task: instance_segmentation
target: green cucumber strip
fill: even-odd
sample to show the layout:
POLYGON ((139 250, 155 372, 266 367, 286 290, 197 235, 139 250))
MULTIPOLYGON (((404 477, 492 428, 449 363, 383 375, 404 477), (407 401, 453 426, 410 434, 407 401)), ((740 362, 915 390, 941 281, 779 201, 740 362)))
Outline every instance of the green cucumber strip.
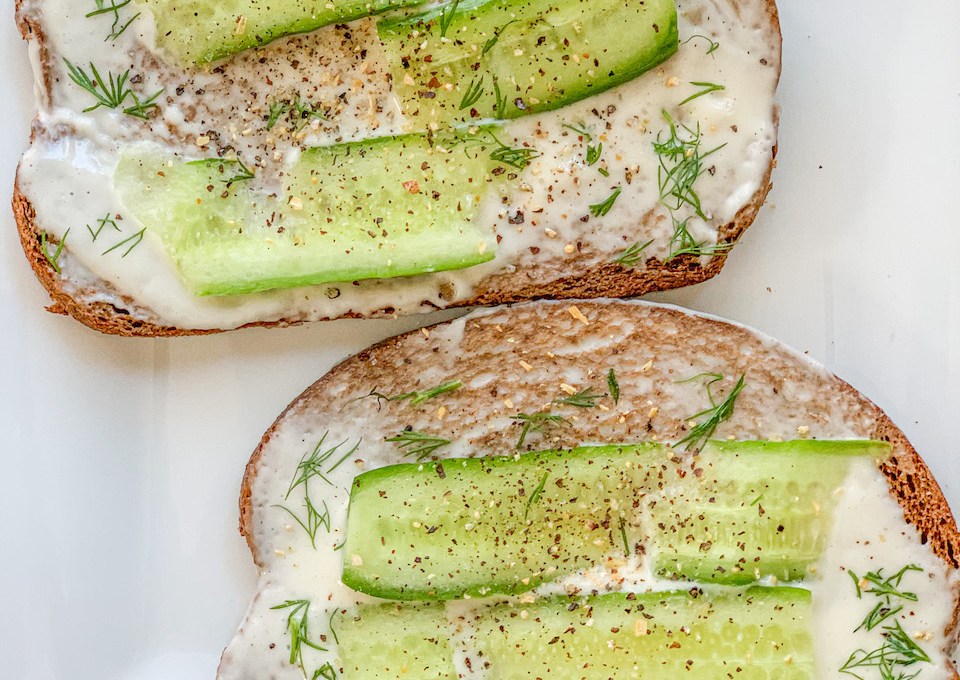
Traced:
POLYGON ((358 679, 405 678, 412 680, 454 680, 458 677, 453 661, 446 613, 442 605, 383 604, 363 606, 355 612, 337 620, 337 640, 345 677, 358 679))
POLYGON ((803 579, 809 567, 819 559, 832 525, 832 512, 836 502, 835 490, 843 483, 852 458, 860 456, 881 460, 889 453, 889 445, 883 442, 797 440, 785 442, 711 442, 694 466, 670 467, 662 482, 667 493, 649 505, 649 519, 655 528, 651 537, 654 572, 661 577, 743 585, 770 576, 785 582, 803 579))
POLYGON ((879 442, 806 441, 778 443, 712 443, 697 455, 684 454, 657 444, 587 447, 566 451, 547 451, 502 458, 453 459, 380 468, 358 476, 353 484, 348 514, 343 583, 369 595, 399 600, 440 600, 528 591, 545 582, 598 565, 608 558, 636 554, 639 543, 652 555, 654 569, 660 576, 728 583, 749 583, 769 575, 784 580, 800 579, 820 553, 831 523, 834 490, 844 479, 851 461, 857 457, 882 458, 890 448, 879 442))
POLYGON ((483 668, 487 679, 558 678, 674 680, 680 676, 708 680, 785 678, 799 680, 815 677, 809 590, 755 587, 747 589, 720 588, 640 594, 619 593, 584 597, 555 596, 526 603, 479 605, 465 613, 461 607, 450 623, 442 608, 410 605, 361 606, 356 615, 339 623, 340 658, 348 678, 454 678, 449 640, 462 650, 463 660, 471 669, 483 668))
MULTIPOLYGON (((377 469, 355 477, 349 506, 343 582, 350 588, 380 597, 399 600, 444 599, 529 591, 544 581, 598 564, 606 555, 625 552, 620 531, 621 512, 613 501, 621 502, 637 488, 631 481, 635 469, 665 455, 656 445, 581 448, 566 452, 550 451, 505 458, 451 459, 436 463, 408 464, 377 469)), ((629 535, 638 536, 637 520, 629 512, 624 529, 629 535)))
POLYGON ((424 135, 414 134, 308 149, 286 175, 284 190, 279 199, 251 189, 248 181, 227 181, 236 175, 236 163, 218 160, 185 163, 152 153, 124 153, 113 180, 128 211, 159 238, 185 284, 197 295, 230 295, 324 283, 407 276, 470 267, 493 259, 496 247, 493 230, 476 225, 481 200, 493 189, 495 164, 483 140, 485 129, 475 132, 452 132, 465 148, 448 149, 434 144, 424 135))
POLYGON ((633 79, 667 59, 678 49, 677 15, 674 0, 647 0, 643 3, 608 0, 466 0, 458 3, 448 3, 413 16, 385 19, 378 22, 378 32, 384 45, 403 112, 422 128, 431 123, 451 123, 487 118, 506 119, 555 109, 594 95, 633 79))
POLYGON ((255 47, 259 47, 284 36, 311 31, 330 24, 345 22, 392 9, 419 4, 422 0, 310 0, 303 1, 283 0, 267 3, 256 0, 142 0, 149 6, 156 21, 158 44, 182 63, 204 64, 255 47))

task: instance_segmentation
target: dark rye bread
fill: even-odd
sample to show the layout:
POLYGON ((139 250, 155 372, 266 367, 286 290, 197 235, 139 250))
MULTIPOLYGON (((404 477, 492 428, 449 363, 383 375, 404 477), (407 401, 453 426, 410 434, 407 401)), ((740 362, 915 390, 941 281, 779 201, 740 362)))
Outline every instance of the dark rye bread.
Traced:
MULTIPOLYGON (((718 274, 726 262, 727 250, 703 260, 692 255, 681 255, 666 262, 651 257, 643 268, 632 269, 613 262, 588 264, 586 254, 514 269, 496 272, 479 282, 471 298, 451 303, 450 308, 510 303, 541 299, 626 298, 700 283, 718 274)), ((53 300, 47 311, 71 316, 92 329, 114 335, 160 337, 216 333, 222 329, 185 329, 164 324, 155 313, 128 296, 120 296, 124 305, 103 302, 104 291, 117 298, 115 287, 101 279, 78 286, 55 271, 41 250, 42 226, 37 223, 36 211, 18 181, 14 188, 12 205, 24 251, 37 277, 53 300)), ((718 226, 718 244, 734 244, 752 223, 772 186, 771 179, 777 149, 774 145, 758 189, 728 224, 718 226)), ((23 38, 39 43, 42 82, 47 96, 51 94, 51 61, 61 58, 49 51, 41 23, 24 9, 24 0, 17 0, 17 23, 23 38)), ((740 6, 762 6, 772 40, 770 57, 763 62, 774 69, 779 79, 781 33, 775 0, 728 0, 739 14, 740 6)), ((271 327, 303 323, 305 319, 293 317, 274 321, 258 321, 245 326, 271 327)), ((371 315, 389 315, 395 311, 387 305, 371 315)), ((778 118, 778 109, 774 106, 774 124, 778 118)), ((70 252, 67 246, 63 257, 69 260, 70 252)), ((50 239, 51 247, 56 247, 58 240, 50 239)))
POLYGON ((401 453, 383 440, 406 427, 456 441, 467 440, 469 449, 489 454, 513 454, 520 428, 513 415, 560 408, 550 402, 562 394, 560 382, 604 393, 608 369, 613 368, 620 385, 621 398, 616 408, 564 409, 572 424, 531 436, 530 448, 563 447, 592 442, 675 441, 682 437, 690 416, 705 407, 703 385, 683 380, 707 371, 727 377, 716 389, 719 398, 728 392, 737 376, 745 374, 745 386, 736 401, 732 417, 717 428, 716 438, 798 438, 798 431, 813 438, 871 438, 891 442, 893 454, 882 470, 907 522, 917 528, 923 542, 950 567, 958 567, 960 533, 946 501, 930 471, 903 434, 880 409, 845 382, 798 353, 747 328, 671 307, 636 301, 601 301, 539 302, 477 312, 453 322, 391 338, 339 364, 290 404, 264 436, 246 467, 239 502, 241 530, 261 571, 269 569, 275 535, 264 518, 271 501, 262 491, 273 477, 286 481, 295 462, 278 459, 279 441, 304 441, 340 424, 337 437, 347 438, 342 423, 349 418, 354 437, 362 433, 366 455, 379 444, 385 459, 402 462, 401 453), (374 390, 389 395, 430 388, 448 380, 461 380, 465 386, 414 408, 402 403, 359 398, 374 390))

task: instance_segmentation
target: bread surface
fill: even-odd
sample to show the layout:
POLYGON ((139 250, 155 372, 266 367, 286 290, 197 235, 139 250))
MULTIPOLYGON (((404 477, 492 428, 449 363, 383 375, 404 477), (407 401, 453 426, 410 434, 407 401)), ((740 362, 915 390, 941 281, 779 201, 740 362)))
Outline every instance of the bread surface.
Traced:
POLYGON ((724 375, 716 394, 729 390, 737 376, 744 375, 745 386, 736 401, 733 415, 718 427, 715 438, 869 438, 890 442, 893 455, 880 467, 907 523, 917 528, 921 541, 950 568, 958 567, 960 532, 936 480, 904 435, 874 403, 809 359, 748 328, 672 307, 634 301, 544 301, 476 312, 455 321, 388 339, 342 362, 308 388, 285 409, 265 435, 246 466, 239 500, 240 528, 257 566, 265 572, 282 533, 263 517, 273 501, 264 495, 271 478, 286 480, 297 461, 282 460, 276 440, 306 442, 338 427, 336 439, 362 435, 364 448, 383 446, 378 464, 403 462, 402 452, 383 441, 405 428, 466 443, 464 450, 490 455, 514 455, 519 429, 515 414, 557 408, 552 401, 563 394, 561 383, 605 393, 607 372, 613 368, 620 387, 620 403, 611 409, 567 409, 571 425, 531 436, 527 449, 570 447, 585 443, 681 440, 692 416, 704 403, 703 385, 686 380, 703 372, 724 375), (449 380, 460 380, 465 386, 414 408, 401 403, 363 397, 374 390, 385 395, 428 389, 449 380))
MULTIPOLYGON (((650 257, 644 267, 629 268, 613 262, 585 265, 575 254, 558 270, 556 266, 510 267, 492 273, 476 285, 470 298, 449 303, 450 308, 511 303, 540 299, 561 299, 615 297, 625 298, 700 283, 718 274, 724 265, 729 250, 722 250, 712 257, 680 255, 665 262, 650 257)), ((51 296, 49 311, 70 316, 91 328, 105 333, 129 336, 174 336, 213 333, 224 329, 183 328, 164 323, 157 314, 129 296, 119 294, 109 282, 91 275, 79 284, 57 272, 45 256, 41 246, 42 226, 37 222, 37 211, 18 180, 14 188, 12 205, 24 252, 37 277, 51 296)), ((775 165, 776 145, 774 145, 757 189, 731 221, 717 227, 717 243, 734 244, 752 223, 772 186, 771 175, 775 165)), ((47 95, 51 93, 51 60, 60 60, 45 38, 42 23, 34 13, 26 11, 25 0, 17 0, 17 23, 23 38, 39 45, 40 82, 47 95)), ((778 78, 781 34, 775 0, 751 0, 750 4, 762 6, 768 30, 777 38, 771 48, 777 62, 773 65, 778 78)), ((241 326, 284 326, 304 322, 304 318, 293 317, 267 321, 258 321, 241 326)), ((371 315, 392 314, 395 310, 387 302, 371 315)), ((736 11, 742 3, 738 0, 731 3, 736 11)), ((63 256, 69 259, 71 250, 67 246, 63 256)), ((51 238, 49 247, 54 248, 58 242, 51 238)), ((345 317, 357 317, 363 314, 347 313, 345 317)), ((774 108, 774 124, 778 116, 774 108)))

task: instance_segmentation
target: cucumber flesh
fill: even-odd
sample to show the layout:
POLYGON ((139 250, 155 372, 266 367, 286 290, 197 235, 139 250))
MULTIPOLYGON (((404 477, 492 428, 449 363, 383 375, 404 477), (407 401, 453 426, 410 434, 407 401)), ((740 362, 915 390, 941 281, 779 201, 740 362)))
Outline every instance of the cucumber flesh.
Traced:
POLYGON ((771 575, 783 580, 800 579, 822 550, 831 522, 833 495, 855 457, 882 458, 888 450, 886 443, 806 441, 781 443, 727 443, 707 445, 698 456, 683 455, 656 444, 593 447, 532 453, 510 458, 457 459, 380 468, 358 476, 353 485, 348 513, 343 582, 351 588, 375 596, 400 600, 423 600, 520 593, 547 581, 601 564, 608 557, 636 553, 639 542, 652 556, 654 570, 663 577, 743 584, 771 575))
POLYGON ((403 111, 421 128, 430 123, 452 123, 487 118, 507 119, 554 109, 594 95, 632 79, 667 59, 678 49, 677 15, 674 0, 647 0, 643 3, 612 0, 465 0, 459 3, 448 3, 416 15, 379 21, 378 31, 386 51, 403 111))
POLYGON ((421 0, 312 0, 301 1, 283 0, 267 3, 257 0, 144 0, 152 11, 156 22, 158 43, 182 63, 207 63, 250 48, 259 47, 283 36, 311 31, 326 25, 349 21, 388 10, 419 4, 421 0))
POLYGON ((583 598, 552 597, 525 604, 481 605, 448 620, 441 608, 412 605, 365 606, 337 626, 341 661, 349 678, 452 678, 452 655, 446 644, 453 638, 468 669, 483 669, 483 677, 492 680, 530 678, 556 678, 673 680, 684 675, 702 680, 769 679, 801 680, 815 677, 809 590, 753 587, 745 590, 728 588, 640 594, 617 593, 583 598))
POLYGON ((454 680, 458 677, 453 661, 446 615, 443 605, 410 605, 385 604, 365 606, 335 622, 340 655, 345 677, 355 679, 402 678, 406 680, 454 680))
POLYGON ((493 188, 495 163, 480 142, 469 153, 433 146, 426 136, 413 134, 309 149, 286 175, 285 196, 276 199, 250 189, 245 181, 227 182, 238 170, 222 160, 182 163, 157 154, 125 154, 115 174, 115 184, 127 209, 161 240, 184 282, 196 295, 228 295, 333 282, 405 276, 470 267, 494 258, 496 246, 493 231, 476 225, 481 199, 493 188))

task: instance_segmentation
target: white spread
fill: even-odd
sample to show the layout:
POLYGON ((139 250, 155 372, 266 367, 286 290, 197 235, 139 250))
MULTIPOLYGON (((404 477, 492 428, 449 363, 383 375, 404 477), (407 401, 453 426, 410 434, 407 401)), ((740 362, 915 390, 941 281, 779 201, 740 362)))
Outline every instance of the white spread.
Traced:
POLYGON ((148 7, 115 42, 102 41, 110 26, 109 16, 84 18, 87 8, 69 0, 26 0, 21 11, 40 20, 49 46, 51 86, 49 99, 41 92, 35 138, 20 167, 20 186, 36 208, 38 227, 59 240, 70 230, 61 262, 67 289, 79 293, 101 279, 113 287, 97 298, 125 308, 121 295, 131 297, 149 320, 189 328, 232 328, 252 321, 319 319, 349 313, 371 314, 386 308, 401 312, 425 311, 469 298, 482 278, 541 266, 539 284, 570 271, 610 261, 631 244, 652 241, 644 256, 668 257, 673 226, 657 190, 658 159, 651 144, 668 128, 660 113, 668 109, 690 128, 700 127, 704 152, 720 146, 696 186, 709 222, 694 216, 687 225, 696 241, 714 244, 717 225, 728 223, 760 186, 776 137, 774 99, 780 58, 760 14, 763 4, 696 0, 679 1, 681 50, 661 66, 627 84, 562 109, 510 122, 505 137, 532 144, 542 155, 521 173, 506 205, 489 199, 477 220, 502 238, 494 261, 464 270, 391 280, 327 285, 222 298, 193 296, 182 283, 158 239, 148 234, 125 258, 126 247, 103 253, 142 229, 116 197, 111 179, 122 148, 133 142, 158 143, 188 159, 209 157, 229 146, 248 161, 256 157, 257 178, 266 188, 302 147, 404 130, 372 20, 361 20, 344 29, 331 27, 239 55, 216 69, 185 71, 165 63, 155 52, 152 19, 148 7), (92 61, 102 73, 130 71, 141 99, 163 88, 159 115, 146 122, 103 107, 84 114, 94 99, 69 79, 62 57, 88 70, 92 61), (315 121, 302 130, 265 129, 264 117, 277 93, 333 104, 328 122, 315 121), (585 145, 564 124, 582 126, 604 143, 600 165, 586 166, 585 145), (86 228, 107 214, 121 216, 118 227, 94 240, 86 228), (623 191, 608 215, 591 218, 589 206, 605 200, 617 186, 623 191), (700 89, 690 81, 722 84, 724 88, 675 107, 700 89), (709 42, 694 35, 710 36, 720 47, 708 54, 709 42))
MULTIPOLYGON (((343 553, 334 549, 343 542, 350 482, 358 473, 402 461, 395 446, 385 441, 396 421, 385 423, 374 399, 350 402, 349 398, 366 394, 372 387, 339 380, 324 385, 331 404, 342 404, 341 410, 295 407, 271 437, 260 460, 251 499, 255 514, 252 528, 261 566, 258 590, 237 635, 224 653, 218 680, 295 680, 301 671, 289 663, 288 610, 270 609, 288 600, 310 600, 309 630, 329 651, 306 650, 307 675, 327 662, 338 669, 337 648, 328 626, 331 610, 371 601, 340 583, 343 553), (343 442, 342 453, 362 439, 356 452, 328 476, 331 485, 314 478, 309 491, 315 505, 325 500, 331 516, 331 529, 318 531, 315 550, 304 532, 278 504, 302 513, 301 496, 284 499, 301 457, 326 433, 326 445, 343 442)), ((933 660, 909 669, 922 671, 920 678, 952 678, 947 665, 948 631, 956 599, 957 575, 922 542, 914 526, 908 525, 883 476, 870 460, 856 460, 835 492, 837 498, 832 529, 823 556, 800 586, 812 590, 815 655, 819 678, 847 677, 837 671, 857 648, 871 650, 880 646, 879 630, 854 632, 875 602, 858 599, 848 569, 861 576, 882 569, 886 576, 911 563, 923 570, 907 574, 902 587, 917 594, 917 602, 908 606, 900 619, 904 629, 933 660)), ((855 421, 843 407, 845 397, 839 391, 812 413, 801 380, 797 391, 784 384, 777 399, 752 399, 735 424, 723 424, 716 436, 796 438, 799 425, 777 400, 799 404, 797 411, 807 417, 809 436, 840 439, 861 437, 869 424, 855 421)), ((510 452, 516 432, 502 415, 504 405, 494 398, 476 407, 475 420, 452 417, 443 430, 460 435, 444 451, 444 457, 470 455, 475 441, 486 441, 483 451, 510 452)), ((648 411, 649 373, 689 376, 690 364, 675 355, 673 359, 658 357, 652 372, 622 371, 621 400, 614 412, 648 411)), ((454 365, 464 337, 464 319, 431 330, 423 346, 438 348, 417 376, 424 385, 443 377, 438 368, 454 365)), ((627 564, 618 563, 617 588, 638 592, 678 588, 678 582, 654 579, 647 564, 633 559, 627 564)), ((701 405, 702 389, 693 384, 670 381, 670 392, 659 395, 662 414, 690 414, 701 405)), ((601 567, 540 586, 538 594, 562 592, 570 586, 602 590, 610 574, 601 567)), ((639 331, 628 322, 598 331, 611 346, 639 331)), ((493 380, 493 373, 465 376, 465 388, 485 394, 493 380)), ((789 354, 788 359, 798 363, 814 379, 833 379, 802 356, 789 354)), ((583 344, 560 341, 560 347, 579 347, 580 361, 600 343, 601 337, 586 336, 583 344)), ((484 313, 486 324, 505 324, 504 337, 509 344, 510 312, 484 313)), ((481 672, 459 665, 460 677, 482 677, 481 672)), ((623 441, 616 434, 597 429, 602 441, 623 441)), ((510 413, 523 409, 523 394, 517 394, 510 413)), ((530 380, 556 384, 558 375, 530 380)), ((784 350, 762 338, 772 353, 784 350)), ((547 341, 533 355, 553 349, 547 341)), ((582 385, 583 376, 572 377, 573 384, 582 385)), ((429 411, 443 407, 442 398, 429 411)))

